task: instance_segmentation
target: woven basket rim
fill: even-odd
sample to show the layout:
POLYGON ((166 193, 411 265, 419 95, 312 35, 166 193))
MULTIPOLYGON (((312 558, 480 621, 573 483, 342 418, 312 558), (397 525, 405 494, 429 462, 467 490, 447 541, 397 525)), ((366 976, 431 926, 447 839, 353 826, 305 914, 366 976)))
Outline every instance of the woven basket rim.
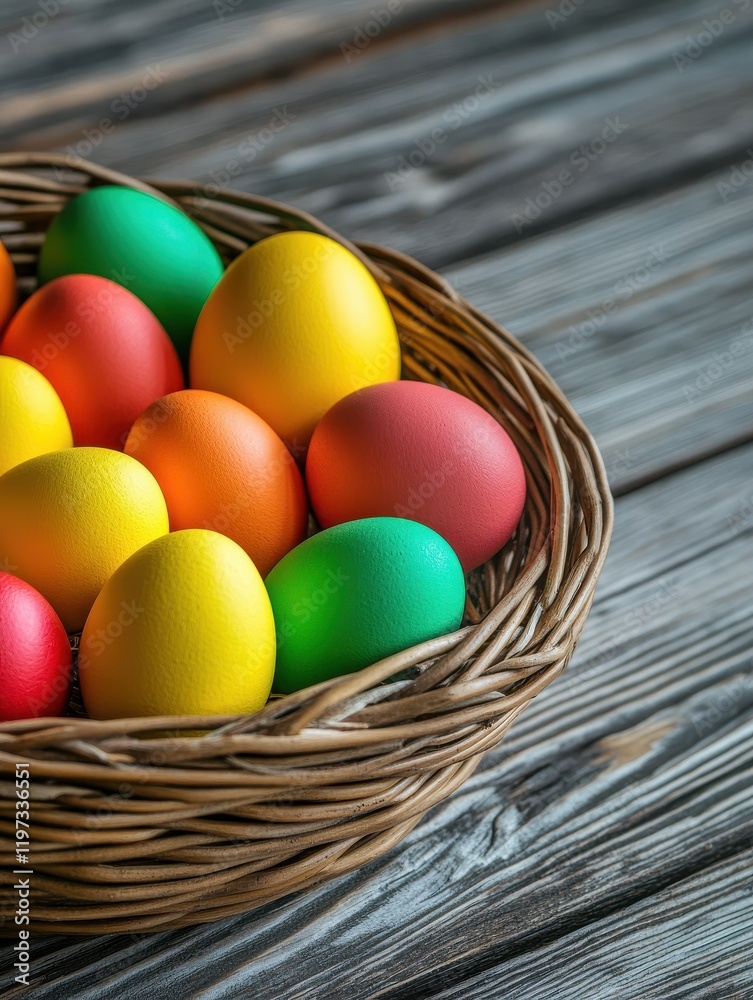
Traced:
MULTIPOLYGON (((524 708, 569 662, 589 611, 612 533, 613 507, 604 464, 594 440, 560 389, 533 355, 507 331, 462 298, 445 279, 404 254, 363 241, 350 242, 307 213, 272 200, 230 189, 213 190, 192 181, 136 179, 64 154, 0 153, 0 224, 24 288, 31 288, 38 250, 50 220, 71 197, 95 184, 125 184, 170 201, 198 221, 227 262, 252 243, 274 232, 299 228, 329 236, 353 251, 364 262, 385 292, 400 332, 405 376, 448 384, 503 420, 526 465, 529 494, 521 526, 503 551, 471 576, 467 606, 469 623, 456 632, 405 650, 360 671, 272 701, 253 717, 174 717, 101 721, 73 717, 0 723, 0 770, 10 774, 16 760, 32 760, 36 777, 52 787, 81 787, 96 797, 136 776, 140 808, 170 791, 205 837, 218 829, 226 854, 233 834, 225 819, 199 821, 199 815, 256 814, 271 832, 264 803, 285 801, 305 819, 295 820, 296 834, 265 838, 273 859, 267 869, 235 873, 243 900, 207 882, 199 913, 180 887, 167 896, 179 916, 150 902, 150 927, 180 926, 234 912, 352 867, 395 842, 435 803, 468 776, 484 752, 495 745, 524 708), (350 787, 360 808, 346 808, 350 787), (280 860, 283 840, 294 860, 280 860)), ((82 875, 62 880, 67 892, 78 893, 77 916, 42 916, 39 925, 75 933, 94 925, 86 914, 97 907, 96 928, 117 930, 138 922, 121 899, 113 916, 82 875)), ((102 834, 110 859, 146 857, 120 812, 117 836, 102 834)), ((62 858, 78 872, 79 855, 97 859, 97 837, 86 835, 77 848, 58 840, 42 857, 62 858)), ((197 844, 172 851, 184 866, 198 865, 203 848, 197 844)), ((76 818, 84 808, 72 794, 59 815, 76 818)), ((55 898, 60 865, 50 865, 45 891, 55 898)), ((178 805, 164 810, 177 823, 178 805)))

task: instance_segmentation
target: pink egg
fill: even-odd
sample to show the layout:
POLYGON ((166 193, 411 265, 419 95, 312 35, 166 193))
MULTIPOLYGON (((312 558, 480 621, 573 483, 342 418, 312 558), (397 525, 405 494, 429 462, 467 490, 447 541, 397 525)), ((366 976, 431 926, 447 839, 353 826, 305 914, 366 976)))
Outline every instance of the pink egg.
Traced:
POLYGON ((0 722, 65 714, 71 691, 73 671, 71 650, 66 632, 60 620, 45 598, 27 583, 8 573, 0 572, 0 722))
POLYGON ((511 537, 521 517, 526 497, 525 469, 513 441, 497 420, 474 402, 451 390, 422 382, 400 381, 365 387, 342 399, 325 414, 314 432, 307 458, 306 477, 312 506, 322 527, 367 517, 396 516, 419 521, 434 529, 452 545, 467 571, 491 558, 511 537))

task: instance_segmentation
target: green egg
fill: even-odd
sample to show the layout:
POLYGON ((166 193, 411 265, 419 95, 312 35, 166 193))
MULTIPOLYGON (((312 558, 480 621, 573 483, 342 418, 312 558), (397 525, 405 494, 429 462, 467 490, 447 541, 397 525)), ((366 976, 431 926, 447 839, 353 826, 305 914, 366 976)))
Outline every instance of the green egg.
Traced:
POLYGON ((380 659, 421 642, 456 630, 462 622, 465 598, 465 574, 453 549, 437 532, 415 521, 390 517, 378 517, 346 522, 327 529, 299 544, 276 565, 265 580, 276 623, 278 651, 273 691, 288 693, 364 667, 380 659))
POLYGON ((38 275, 41 285, 64 274, 83 273, 100 275, 126 287, 148 306, 167 330, 182 360, 186 363, 196 320, 209 294, 223 273, 223 263, 213 244, 195 222, 178 209, 149 194, 122 186, 102 186, 90 190, 72 199, 50 225, 40 253, 38 275))

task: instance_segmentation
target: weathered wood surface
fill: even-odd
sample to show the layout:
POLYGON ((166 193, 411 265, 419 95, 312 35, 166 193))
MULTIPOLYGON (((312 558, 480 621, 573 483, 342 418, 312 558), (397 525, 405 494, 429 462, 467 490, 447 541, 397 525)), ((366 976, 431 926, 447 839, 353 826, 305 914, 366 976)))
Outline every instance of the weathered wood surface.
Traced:
POLYGON ((523 340, 551 371, 596 434, 606 460, 613 488, 617 493, 753 436, 753 300, 751 296, 751 254, 753 250, 753 182, 723 202, 718 185, 726 182, 729 171, 721 171, 662 195, 608 212, 492 254, 447 272, 457 289, 523 340))
MULTIPOLYGON (((69 3, 65 12, 0 69, 0 130, 9 149, 76 145, 156 58, 172 73, 103 138, 91 158, 133 172, 222 181, 240 143, 258 141, 229 183, 296 202, 348 233, 404 248, 444 271, 461 291, 527 342, 558 379, 599 439, 618 499, 615 542, 586 633, 566 677, 544 692, 469 782, 385 858, 331 885, 214 926, 150 936, 35 942, 35 995, 43 999, 124 997, 415 998, 435 996, 556 998, 753 997, 753 919, 749 873, 753 836, 753 703, 751 598, 753 573, 753 181, 733 182, 752 142, 753 3, 587 0, 552 31, 545 6, 406 1, 391 25, 348 62, 339 48, 382 2, 239 4, 221 21, 210 3, 69 3), (384 177, 490 73, 496 89, 399 183, 384 177), (512 216, 565 168, 576 177, 540 216, 517 231, 512 216), (617 115, 630 126, 578 173, 570 157, 617 115), (726 8, 736 16, 680 73, 673 56, 726 8), (267 143, 260 140, 275 107, 295 117, 267 143)), ((13 0, 0 11, 2 35, 37 4, 13 0)))
POLYGON ((679 998, 697 995, 712 998, 749 996, 750 982, 745 970, 753 966, 753 895, 750 882, 753 851, 746 851, 624 910, 620 915, 597 922, 567 937, 567 952, 558 944, 533 951, 502 966, 492 968, 455 988, 436 994, 437 1000, 529 1000, 543 989, 564 1000, 614 1000, 642 1000, 647 997, 679 998))
MULTIPOLYGON (((680 179, 742 160, 751 144, 748 77, 753 36, 753 8, 731 2, 736 20, 680 72, 674 58, 702 28, 712 9, 706 0, 641 0, 637 3, 589 0, 553 31, 542 5, 520 17, 507 17, 497 4, 486 16, 472 15, 422 36, 391 40, 387 31, 347 61, 341 50, 374 4, 350 2, 323 7, 338 26, 324 32, 331 58, 287 79, 260 87, 269 71, 265 61, 246 64, 247 79, 217 101, 213 87, 222 87, 222 78, 206 80, 197 103, 185 104, 191 81, 204 81, 203 63, 220 27, 238 45, 254 44, 256 26, 235 19, 269 20, 269 5, 241 7, 220 26, 207 0, 202 22, 195 13, 188 45, 179 31, 164 49, 154 5, 139 4, 129 23, 143 32, 151 16, 158 28, 116 59, 101 42, 95 14, 75 32, 77 46, 65 64, 74 81, 38 59, 55 43, 53 24, 6 65, 25 64, 44 90, 41 99, 11 92, 3 103, 4 135, 16 147, 58 144, 127 171, 190 177, 275 195, 314 211, 342 231, 414 253, 433 266, 444 265, 567 221, 577 212, 598 210, 610 202, 638 199, 649 189, 674 188, 680 179), (106 76, 110 67, 127 57, 135 88, 161 52, 159 83, 123 106, 128 81, 106 76), (573 179, 533 221, 524 217, 527 199, 545 196, 565 168, 573 179), (600 138, 608 119, 625 129, 605 144, 600 138), (169 54, 174 46, 187 47, 190 72, 169 54), (492 84, 473 107, 480 77, 492 84), (432 131, 438 127, 445 135, 431 152, 432 131), (104 117, 113 127, 97 131, 104 117)), ((303 46, 320 37, 310 13, 271 20, 303 32, 303 46)), ((292 41, 273 46, 280 69, 290 57, 292 41)), ((121 30, 122 13, 108 3, 110 31, 121 30)), ((404 16, 421 5, 404 0, 404 16)), ((264 47, 273 29, 268 23, 260 42, 264 47)))
MULTIPOLYGON (((373 18, 374 4, 366 0, 335 0, 315 6, 300 0, 145 0, 132 0, 125 9, 120 0, 49 0, 49 15, 37 0, 6 0, 0 8, 0 33, 4 36, 0 83, 4 96, 3 123, 9 134, 27 136, 31 128, 92 128, 108 113, 116 123, 128 119, 133 110, 154 114, 191 100, 191 106, 233 86, 248 86, 266 77, 298 72, 309 61, 344 55, 340 46, 352 43, 359 29, 364 33, 373 18)), ((378 33, 383 40, 425 22, 475 8, 468 0, 403 0, 386 11, 391 15, 378 33)))

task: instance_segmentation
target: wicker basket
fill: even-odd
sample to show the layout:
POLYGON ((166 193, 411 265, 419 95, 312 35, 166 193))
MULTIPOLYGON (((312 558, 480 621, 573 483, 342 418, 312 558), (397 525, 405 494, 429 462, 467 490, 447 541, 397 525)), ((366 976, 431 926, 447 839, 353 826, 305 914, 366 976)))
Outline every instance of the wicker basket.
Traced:
POLYGON ((49 223, 70 197, 97 183, 125 184, 172 199, 198 221, 228 262, 257 239, 285 229, 306 229, 339 239, 368 265, 390 302, 400 332, 405 376, 448 385, 502 419, 524 457, 529 497, 519 529, 503 551, 469 578, 466 624, 459 631, 397 654, 362 671, 271 701, 259 715, 241 718, 155 718, 100 722, 77 717, 23 721, 0 726, 3 931, 16 934, 15 765, 26 761, 31 773, 31 929, 78 934, 166 929, 213 921, 347 872, 389 850, 415 826, 425 812, 459 787, 532 699, 566 667, 587 617, 612 530, 612 503, 601 458, 588 432, 547 373, 514 338, 458 296, 442 278, 402 254, 369 244, 352 245, 303 212, 251 195, 184 182, 142 182, 67 156, 10 154, 0 156, 0 222, 25 292, 33 289, 37 254, 49 223))

